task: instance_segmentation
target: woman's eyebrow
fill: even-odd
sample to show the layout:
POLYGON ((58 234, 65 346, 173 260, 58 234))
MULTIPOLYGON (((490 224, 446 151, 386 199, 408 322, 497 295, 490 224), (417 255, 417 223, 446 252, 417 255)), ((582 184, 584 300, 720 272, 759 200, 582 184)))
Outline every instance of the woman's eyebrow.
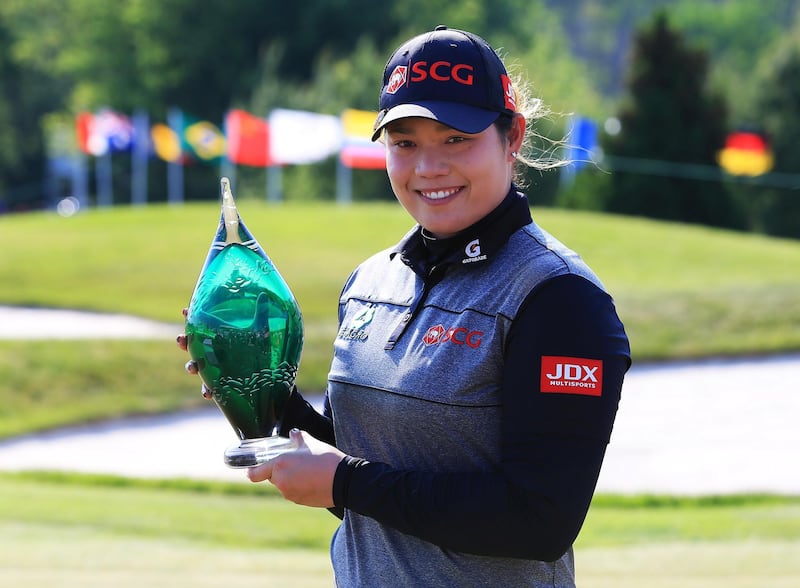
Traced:
POLYGON ((387 133, 410 134, 412 134, 412 130, 411 127, 405 126, 401 124, 389 124, 386 129, 387 133))
MULTIPOLYGON (((387 133, 391 133, 406 134, 410 135, 414 134, 413 127, 405 125, 399 121, 398 122, 390 123, 386 128, 387 133)), ((454 132, 461 132, 445 124, 435 120, 436 124, 436 130, 441 133, 454 132)))

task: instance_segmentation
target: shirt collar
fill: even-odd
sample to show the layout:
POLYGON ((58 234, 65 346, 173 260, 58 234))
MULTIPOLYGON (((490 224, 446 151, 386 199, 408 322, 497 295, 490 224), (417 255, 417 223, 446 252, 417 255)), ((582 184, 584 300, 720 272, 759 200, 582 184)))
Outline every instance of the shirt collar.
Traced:
POLYGON ((438 239, 428 234, 418 225, 404 237, 389 254, 393 257, 399 253, 403 262, 420 275, 427 275, 429 269, 435 265, 457 265, 474 267, 489 262, 505 244, 513 232, 532 221, 527 197, 512 185, 504 200, 491 212, 471 226, 451 237, 438 239))

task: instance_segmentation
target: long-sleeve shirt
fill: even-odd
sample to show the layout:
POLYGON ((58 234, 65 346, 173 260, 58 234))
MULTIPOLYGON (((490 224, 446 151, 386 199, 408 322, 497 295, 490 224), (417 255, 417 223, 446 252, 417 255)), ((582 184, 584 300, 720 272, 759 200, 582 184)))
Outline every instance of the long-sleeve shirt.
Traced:
POLYGON ((435 240, 417 226, 395 247, 372 256, 351 275, 341 294, 338 331, 328 384, 325 415, 313 415, 299 396, 292 400, 285 419, 334 444, 349 456, 340 464, 334 480, 333 499, 345 517, 333 540, 332 555, 337 586, 457 585, 574 586, 572 546, 588 510, 613 425, 624 375, 630 364, 629 344, 611 298, 581 258, 532 222, 526 197, 512 189, 499 207, 475 225, 447 240, 435 240))

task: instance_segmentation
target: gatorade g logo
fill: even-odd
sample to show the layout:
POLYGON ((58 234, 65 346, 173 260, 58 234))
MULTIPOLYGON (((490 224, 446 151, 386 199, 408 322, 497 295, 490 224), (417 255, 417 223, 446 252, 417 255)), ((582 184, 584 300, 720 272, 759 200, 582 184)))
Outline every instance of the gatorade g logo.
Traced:
POLYGON ((476 257, 480 255, 481 251, 479 239, 475 239, 467 244, 465 250, 465 254, 469 257, 476 257))
POLYGON ((401 65, 396 66, 391 75, 387 84, 386 92, 389 94, 394 94, 406 83, 408 72, 408 67, 401 65))
POLYGON ((422 339, 423 343, 428 346, 443 344, 449 342, 458 345, 466 345, 471 348, 478 348, 481 344, 482 331, 471 331, 466 328, 460 327, 451 327, 446 329, 440 324, 429 328, 422 339))
POLYGON ((602 396, 603 361, 599 360, 580 358, 556 356, 543 356, 541 366, 540 391, 544 393, 574 394, 592 396, 602 396))
POLYGON ((481 248, 479 239, 475 239, 467 244, 464 251, 466 258, 462 259, 462 264, 464 264, 486 260, 487 256, 481 254, 481 248))

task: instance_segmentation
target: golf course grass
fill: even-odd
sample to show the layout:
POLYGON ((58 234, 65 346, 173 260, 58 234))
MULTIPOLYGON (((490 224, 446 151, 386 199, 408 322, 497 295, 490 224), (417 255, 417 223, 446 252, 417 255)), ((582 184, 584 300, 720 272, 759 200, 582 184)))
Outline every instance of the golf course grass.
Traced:
MULTIPOLYGON (((282 500, 270 485, 128 480, 109 476, 29 474, 0 474, 0 532, 4 546, 0 553, 0 586, 57 586, 62 588, 168 586, 172 587, 263 586, 331 587, 332 581, 327 545, 338 520, 325 510, 299 507, 282 500)), ((710 588, 794 587, 800 576, 800 497, 745 496, 717 498, 621 497, 597 496, 575 547, 579 585, 583 588, 627 588, 684 586, 710 588)))
MULTIPOLYGON (((631 341, 634 363, 697 357, 763 354, 800 350, 800 279, 789 268, 800 267, 800 242, 629 217, 534 208, 534 219, 582 254, 613 294, 631 341)), ((49 211, 0 217, 0 232, 12 247, 0 260, 0 304, 69 308, 129 314, 174 323, 176 335, 182 330, 181 310, 188 303, 220 217, 217 203, 95 209, 65 219, 49 211)), ((148 341, 0 341, 0 380, 10 393, 0 405, 0 438, 75 423, 136 414, 168 412, 201 405, 198 380, 186 376, 181 369, 187 358, 171 339, 148 341)), ((257 199, 239 201, 240 214, 294 291, 304 315, 305 341, 297 382, 302 391, 323 391, 336 329, 336 311, 339 292, 351 269, 368 255, 392 244, 413 224, 398 204, 382 203, 340 206, 330 203, 268 204, 257 199)))
MULTIPOLYGON (((337 522, 328 512, 285 503, 269 485, 129 480, 119 477, 42 473, 0 474, 0 586, 114 587, 143 586, 332 586, 327 546, 337 522)), ((538 222, 583 255, 611 290, 631 340, 635 362, 733 355, 756 355, 800 350, 800 282, 793 268, 800 267, 800 242, 669 223, 589 213, 533 209, 538 222)), ((91 210, 66 219, 49 212, 0 217, 0 230, 11 252, 0 258, 0 304, 68 308, 131 314, 173 323, 178 334, 181 328, 180 310, 187 304, 219 219, 218 204, 205 203, 91 210)), ((575 547, 580 588, 701 587, 706 588, 787 587, 800 585, 800 497, 748 496, 693 498, 597 496, 575 547)), ((0 341, 0 438, 92 421, 201 406, 198 381, 182 372, 186 358, 173 341, 66 340, 62 341, 0 341)), ((238 202, 242 217, 290 284, 303 310, 307 336, 297 384, 304 390, 322 391, 335 332, 337 294, 351 269, 369 254, 394 243, 412 224, 397 204, 287 204, 276 206, 248 199, 238 202)))

